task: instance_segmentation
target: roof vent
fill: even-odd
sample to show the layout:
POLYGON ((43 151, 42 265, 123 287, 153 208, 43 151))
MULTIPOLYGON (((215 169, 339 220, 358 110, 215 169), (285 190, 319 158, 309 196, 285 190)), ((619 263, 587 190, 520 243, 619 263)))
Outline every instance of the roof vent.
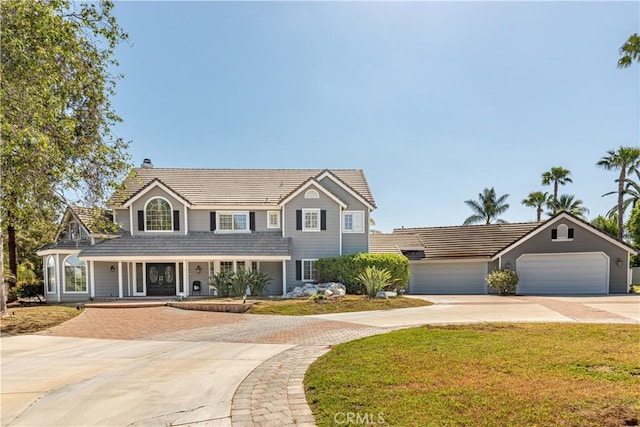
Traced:
POLYGON ((145 158, 142 163, 141 166, 141 168, 153 168, 153 163, 152 165, 151 159, 147 158, 145 158))

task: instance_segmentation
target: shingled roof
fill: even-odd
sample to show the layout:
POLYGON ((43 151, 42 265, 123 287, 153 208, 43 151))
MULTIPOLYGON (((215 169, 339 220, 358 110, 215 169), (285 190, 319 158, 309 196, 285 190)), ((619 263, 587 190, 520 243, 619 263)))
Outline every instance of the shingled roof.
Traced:
POLYGON ((333 169, 329 170, 315 169, 188 169, 166 168, 137 168, 134 174, 126 179, 124 189, 115 193, 109 201, 108 206, 120 206, 156 180, 161 182, 194 205, 219 204, 248 205, 277 205, 281 199, 288 195, 306 181, 319 176, 325 172, 330 173, 373 206, 376 205, 363 171, 354 169, 333 169))
POLYGON ((402 254, 402 250, 419 250, 424 249, 424 245, 420 239, 416 234, 407 233, 385 234, 375 233, 370 235, 370 252, 375 253, 389 253, 402 254))
POLYGON ((424 244, 426 259, 469 258, 490 258, 506 247, 528 234, 543 223, 531 222, 527 223, 494 224, 484 225, 460 226, 413 228, 394 229, 392 236, 396 236, 400 239, 408 235, 417 236, 424 244))
POLYGON ((111 213, 107 210, 99 208, 95 208, 83 207, 75 205, 70 205, 68 208, 81 222, 84 227, 92 234, 118 234, 122 232, 122 230, 115 230, 112 228, 113 224, 113 218, 111 213))

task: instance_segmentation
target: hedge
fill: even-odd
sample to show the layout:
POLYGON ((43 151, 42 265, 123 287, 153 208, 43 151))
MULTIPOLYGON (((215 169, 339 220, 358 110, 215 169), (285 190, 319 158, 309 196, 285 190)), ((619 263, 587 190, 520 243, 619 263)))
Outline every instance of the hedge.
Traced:
POLYGON ((40 297, 44 295, 44 285, 42 281, 38 280, 29 280, 27 281, 20 281, 16 284, 15 291, 17 297, 23 299, 36 298, 41 301, 40 297))
POLYGON ((374 266, 378 268, 387 270, 391 275, 391 284, 393 288, 400 289, 407 285, 409 278, 409 264, 408 260, 405 256, 397 254, 382 254, 360 253, 352 255, 345 255, 337 257, 319 259, 315 264, 318 280, 321 282, 339 282, 345 285, 348 293, 356 293, 357 289, 362 291, 361 285, 357 282, 357 277, 364 272, 365 268, 369 266, 374 266))

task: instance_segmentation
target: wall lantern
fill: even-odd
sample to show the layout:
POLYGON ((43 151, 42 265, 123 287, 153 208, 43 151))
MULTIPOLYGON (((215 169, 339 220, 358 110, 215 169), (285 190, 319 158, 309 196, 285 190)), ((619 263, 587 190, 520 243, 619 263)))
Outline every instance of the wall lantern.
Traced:
POLYGON ((198 264, 195 269, 196 274, 199 274, 201 272, 201 268, 198 264))
POLYGON ((622 267, 623 266, 623 262, 621 258, 618 258, 616 262, 616 263, 618 267, 622 267))
POLYGON ((115 266, 113 264, 110 268, 110 269, 111 272, 115 272, 116 270, 115 266))

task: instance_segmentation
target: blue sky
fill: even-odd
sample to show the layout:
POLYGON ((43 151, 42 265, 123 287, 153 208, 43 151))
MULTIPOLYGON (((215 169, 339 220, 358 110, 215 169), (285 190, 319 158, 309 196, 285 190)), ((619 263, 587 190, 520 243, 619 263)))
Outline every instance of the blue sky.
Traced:
POLYGON ((136 165, 148 156, 157 167, 253 168, 363 168, 379 207, 373 214, 378 230, 391 231, 394 227, 456 225, 472 213, 463 201, 476 198, 483 188, 494 186, 498 194, 508 193, 511 207, 503 218, 510 222, 535 220, 535 211, 520 204, 529 192, 543 189, 539 176, 554 165, 572 170, 574 183, 560 190, 583 200, 592 218, 607 211, 616 201, 601 195, 616 188, 615 175, 594 165, 610 148, 640 144, 640 66, 617 69, 618 50, 631 33, 640 32, 640 2, 118 2, 114 11, 119 22, 130 35, 130 42, 118 48, 119 71, 124 73, 112 105, 125 121, 116 128, 117 135, 132 141, 130 151, 136 165))

